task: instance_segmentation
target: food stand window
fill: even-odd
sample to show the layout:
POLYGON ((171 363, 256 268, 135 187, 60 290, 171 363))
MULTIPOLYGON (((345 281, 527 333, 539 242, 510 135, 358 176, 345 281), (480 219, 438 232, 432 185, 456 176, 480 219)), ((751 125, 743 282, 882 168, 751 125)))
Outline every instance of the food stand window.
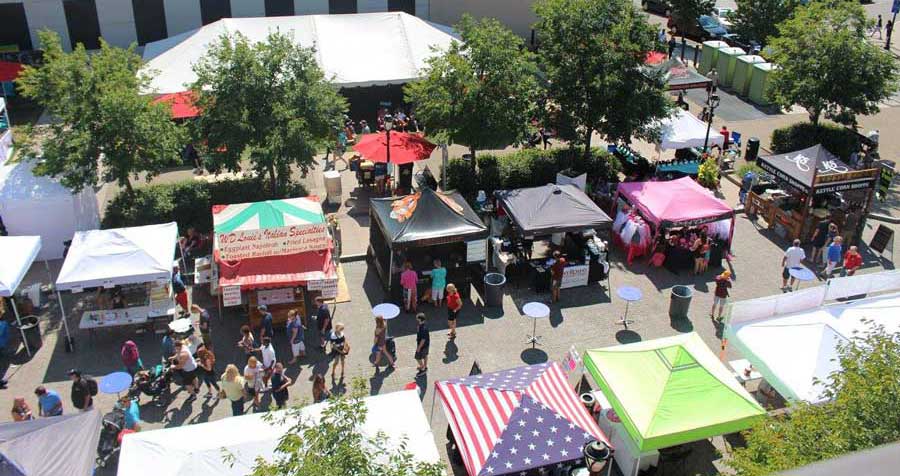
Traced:
POLYGON ((177 224, 173 223, 127 228, 77 232, 74 236, 66 258, 56 282, 57 290, 81 294, 74 310, 81 313, 79 328, 88 330, 120 326, 151 326, 155 329, 163 329, 176 311, 170 284, 177 239, 177 224))
POLYGON ((486 254, 487 228, 461 195, 455 192, 443 193, 424 188, 414 194, 398 198, 380 198, 371 200, 370 213, 371 223, 368 257, 393 301, 400 302, 401 290, 399 277, 404 261, 410 261, 419 276, 419 295, 430 288, 429 279, 433 259, 440 259, 447 270, 447 283, 454 283, 463 297, 468 297, 470 292, 469 285, 476 273, 482 272, 486 254))
POLYGON ((691 236, 705 229, 710 239, 710 265, 715 268, 729 248, 733 236, 734 224, 734 211, 730 206, 688 177, 662 182, 632 182, 619 184, 616 199, 616 216, 613 226, 613 240, 627 250, 629 263, 636 257, 660 252, 664 258, 663 264, 674 272, 693 266, 693 259, 690 254, 691 236))
POLYGON ((285 324, 289 310, 295 309, 304 317, 310 313, 306 312, 308 290, 320 291, 324 297, 333 297, 337 276, 332 254, 333 244, 320 203, 314 196, 229 205, 217 205, 212 208, 215 234, 214 255, 217 266, 223 307, 245 305, 251 327, 259 327, 262 317, 256 307, 265 303, 276 325, 285 324))
POLYGON ((779 234, 789 240, 798 238, 805 242, 810 240, 819 222, 829 220, 836 222, 846 243, 853 244, 860 238, 865 217, 871 205, 880 173, 878 169, 854 170, 820 145, 794 152, 760 157, 757 163, 766 172, 772 176, 772 180, 755 185, 748 195, 746 205, 748 215, 759 215, 779 234))
POLYGON ((532 276, 535 291, 540 292, 549 289, 550 282, 549 261, 554 250, 561 250, 568 263, 563 275, 562 288, 583 286, 606 279, 609 271, 606 244, 601 238, 606 237, 613 221, 584 192, 570 184, 549 184, 545 186, 495 192, 500 209, 509 217, 510 226, 501 233, 501 238, 492 239, 494 266, 506 274, 508 266, 513 265, 532 276))

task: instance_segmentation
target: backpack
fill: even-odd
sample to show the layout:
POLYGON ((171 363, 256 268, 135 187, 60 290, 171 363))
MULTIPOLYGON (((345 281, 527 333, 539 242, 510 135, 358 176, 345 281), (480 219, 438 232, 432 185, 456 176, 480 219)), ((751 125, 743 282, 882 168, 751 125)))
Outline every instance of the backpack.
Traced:
POLYGON ((98 395, 98 383, 94 378, 89 376, 85 376, 85 380, 87 384, 89 392, 92 397, 98 395))

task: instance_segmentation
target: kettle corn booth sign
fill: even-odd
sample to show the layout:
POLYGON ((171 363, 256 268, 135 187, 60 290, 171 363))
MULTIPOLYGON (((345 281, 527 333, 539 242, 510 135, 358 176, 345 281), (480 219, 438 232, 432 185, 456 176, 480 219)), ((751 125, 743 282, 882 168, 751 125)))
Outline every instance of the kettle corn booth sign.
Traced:
POLYGON ((229 205, 213 210, 214 226, 220 259, 229 261, 291 254, 324 249, 329 247, 329 240, 325 218, 318 202, 307 198, 288 199, 229 205))

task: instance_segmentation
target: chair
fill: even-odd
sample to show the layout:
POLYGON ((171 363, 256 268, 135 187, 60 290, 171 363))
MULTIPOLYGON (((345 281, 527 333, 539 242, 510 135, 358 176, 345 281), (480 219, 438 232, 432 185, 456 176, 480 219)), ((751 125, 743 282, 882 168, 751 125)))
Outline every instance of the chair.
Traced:
POLYGON ((742 134, 736 131, 732 131, 731 134, 731 142, 735 144, 739 147, 741 146, 741 142, 742 134))

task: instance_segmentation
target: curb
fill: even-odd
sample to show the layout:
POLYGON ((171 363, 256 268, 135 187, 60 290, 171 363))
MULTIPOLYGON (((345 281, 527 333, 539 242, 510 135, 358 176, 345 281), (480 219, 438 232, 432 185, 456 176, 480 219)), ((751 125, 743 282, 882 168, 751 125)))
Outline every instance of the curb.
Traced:
POLYGON ((364 261, 367 255, 364 253, 360 254, 342 255, 339 259, 339 263, 347 263, 351 262, 364 261))

